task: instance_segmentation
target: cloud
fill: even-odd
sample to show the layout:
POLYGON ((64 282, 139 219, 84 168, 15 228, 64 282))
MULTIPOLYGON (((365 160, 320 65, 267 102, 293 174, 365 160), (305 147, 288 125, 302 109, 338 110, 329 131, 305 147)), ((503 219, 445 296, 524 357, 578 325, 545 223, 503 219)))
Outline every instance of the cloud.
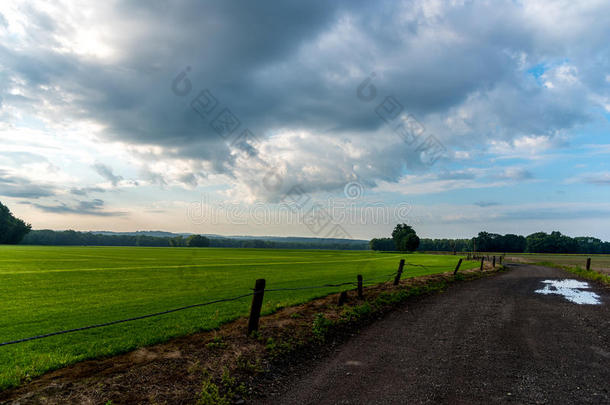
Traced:
POLYGON ((480 207, 485 207, 498 206, 502 204, 498 202, 488 201, 479 201, 474 203, 474 205, 476 205, 480 207))
MULTIPOLYGON (((456 159, 467 155, 452 150, 492 149, 529 156, 561 145, 566 133, 592 120, 591 110, 610 90, 606 77, 610 62, 596 56, 608 51, 609 26, 598 16, 610 14, 608 2, 589 2, 567 7, 545 2, 450 2, 433 5, 426 1, 382 2, 382 6, 361 2, 293 1, 234 5, 221 1, 202 2, 185 0, 143 6, 127 1, 82 8, 69 2, 33 3, 27 7, 7 7, 8 31, 0 36, 1 94, 6 123, 18 123, 20 116, 29 115, 50 126, 68 125, 75 120, 96 122, 100 141, 160 149, 156 156, 135 153, 143 172, 160 184, 195 187, 214 174, 231 179, 234 194, 246 198, 277 199, 278 191, 262 186, 262 180, 271 169, 282 174, 285 185, 300 184, 313 191, 340 191, 354 177, 369 185, 398 182, 406 172, 424 171, 416 146, 406 144, 374 111, 387 96, 392 96, 425 127, 425 136, 435 135, 456 159), (223 137, 210 125, 226 107, 240 122, 233 134, 223 137), (261 140, 247 156, 230 143, 247 127, 261 140), (191 102, 206 88, 219 105, 203 117, 191 108, 191 102), (372 71, 377 97, 369 103, 356 97, 356 89, 372 71), (173 81, 184 71, 191 91, 172 92, 173 81), (539 66, 535 76, 529 70, 539 66)), ((101 163, 96 171, 115 186, 123 179, 101 163)), ((507 174, 506 179, 528 179, 527 172, 507 174)), ((176 89, 189 89, 184 79, 176 89)))
POLYGON ((584 220, 594 220, 608 217, 610 210, 606 204, 596 203, 549 203, 530 203, 506 205, 494 203, 492 209, 481 209, 489 206, 485 205, 480 208, 461 205, 430 205, 425 215, 425 224, 441 224, 445 223, 476 224, 476 227, 501 224, 497 229, 510 229, 512 226, 515 231, 521 234, 525 231, 518 231, 519 227, 536 228, 543 221, 555 220, 557 224, 567 221, 578 222, 584 220))
POLYGON ((114 174, 112 168, 104 164, 100 163, 95 163, 93 167, 97 173, 105 179, 111 182, 112 186, 117 186, 119 182, 123 180, 123 177, 114 174))
POLYGON ((570 220, 606 218, 610 215, 610 209, 604 208, 595 209, 581 208, 564 209, 560 208, 533 208, 528 210, 510 211, 505 212, 498 216, 497 219, 502 220, 530 220, 534 221, 549 220, 564 220, 568 217, 570 220))
POLYGON ((43 156, 35 153, 21 151, 17 152, 11 151, 0 151, 0 163, 5 163, 5 161, 7 165, 21 165, 31 163, 41 162, 45 162, 49 161, 43 156))
POLYGON ((408 174, 402 177, 396 182, 380 181, 374 191, 396 192, 405 195, 415 195, 446 192, 454 190, 505 187, 509 185, 532 179, 533 175, 526 169, 515 167, 497 168, 468 168, 451 171, 445 171, 438 173, 412 174, 408 174))
POLYGON ((564 136, 538 135, 524 135, 510 141, 500 140, 490 140, 490 145, 489 152, 505 158, 538 159, 544 154, 556 149, 569 147, 569 143, 564 136))
POLYGON ((441 180, 454 180, 473 179, 477 177, 476 171, 472 170, 458 170, 454 171, 445 171, 438 174, 437 178, 441 180))
POLYGON ((495 176, 499 179, 504 179, 518 181, 528 180, 534 177, 532 173, 528 170, 521 168, 507 168, 500 173, 495 176))
POLYGON ((0 195, 10 197, 17 197, 37 199, 43 197, 53 196, 55 192, 54 188, 50 186, 35 183, 24 177, 12 175, 0 168, 0 195))
POLYGON ((567 179, 565 183, 584 183, 603 186, 610 186, 610 172, 606 171, 604 172, 586 173, 567 179))
POLYGON ((70 189, 70 193, 74 195, 82 196, 86 196, 90 193, 101 193, 106 192, 106 190, 102 188, 98 187, 86 187, 76 188, 76 187, 70 189))
POLYGON ((124 216, 128 214, 124 212, 119 212, 103 211, 104 201, 99 199, 94 199, 92 200, 87 200, 77 201, 76 204, 69 205, 65 203, 61 202, 55 205, 35 203, 25 201, 21 203, 30 205, 45 212, 51 213, 84 215, 97 216, 124 216))
POLYGON ((596 155, 605 154, 610 154, 610 144, 588 144, 583 146, 584 149, 588 151, 588 154, 592 156, 596 155))

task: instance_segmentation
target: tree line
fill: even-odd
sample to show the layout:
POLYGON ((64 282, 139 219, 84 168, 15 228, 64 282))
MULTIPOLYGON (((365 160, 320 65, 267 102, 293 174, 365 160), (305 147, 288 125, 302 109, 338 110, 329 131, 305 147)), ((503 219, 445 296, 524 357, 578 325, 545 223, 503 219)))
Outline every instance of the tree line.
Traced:
MULTIPOLYGON (((480 232, 476 237, 468 239, 433 239, 421 238, 417 251, 471 252, 496 252, 519 253, 558 253, 581 254, 610 254, 610 242, 605 242, 595 237, 570 237, 554 230, 552 233, 538 232, 525 236, 513 234, 500 234, 485 232, 480 232)), ((393 238, 371 239, 370 249, 384 251, 397 250, 393 238)))
POLYGON ((208 237, 200 235, 178 236, 159 236, 123 234, 107 234, 69 230, 65 231, 39 230, 31 231, 31 226, 13 215, 7 207, 0 202, 0 244, 57 245, 120 246, 187 247, 273 248, 278 249, 317 249, 352 250, 405 251, 485 252, 536 253, 610 254, 610 243, 593 237, 570 237, 557 231, 549 233, 538 232, 525 236, 513 234, 500 234, 485 232, 479 232, 478 236, 468 239, 420 239, 413 228, 406 224, 397 224, 389 238, 374 238, 368 244, 364 241, 331 239, 315 239, 280 241, 279 240, 208 237))
POLYGON ((215 247, 248 248, 300 249, 362 250, 367 248, 365 241, 344 241, 328 239, 321 239, 317 241, 296 242, 280 241, 275 241, 260 239, 218 238, 199 235, 166 237, 143 235, 130 235, 124 234, 112 235, 89 232, 82 232, 71 230, 64 231, 42 230, 33 230, 20 243, 28 245, 47 245, 66 246, 70 245, 93 246, 140 246, 163 247, 215 247))
POLYGON ((26 223, 22 220, 15 217, 7 207, 0 202, 0 244, 18 244, 22 239, 31 229, 31 225, 26 223))
POLYGON ((477 237, 473 238, 473 247, 477 251, 528 253, 557 253, 580 254, 610 254, 610 242, 605 242, 597 238, 585 236, 577 237, 572 237, 562 234, 558 231, 554 231, 550 233, 538 232, 525 236, 511 234, 503 235, 485 232, 480 232, 477 237))

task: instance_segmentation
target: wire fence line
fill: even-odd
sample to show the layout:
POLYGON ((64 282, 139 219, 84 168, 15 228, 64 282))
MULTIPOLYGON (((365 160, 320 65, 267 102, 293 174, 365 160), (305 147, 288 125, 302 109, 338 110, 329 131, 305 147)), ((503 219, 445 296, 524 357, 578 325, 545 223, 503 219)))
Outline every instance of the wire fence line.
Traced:
POLYGON ((382 278, 378 278, 375 280, 367 280, 367 282, 363 282, 363 287, 381 284, 384 284, 394 279, 397 273, 393 273, 395 274, 389 276, 385 276, 382 278))
POLYGON ((420 267, 424 269, 429 272, 430 270, 425 266, 420 264, 410 263, 406 263, 405 261, 405 266, 410 265, 408 266, 413 266, 420 267))
POLYGON ((253 293, 248 293, 236 297, 220 299, 197 304, 190 305, 159 312, 109 322, 91 325, 83 327, 59 331, 12 341, 0 343, 0 346, 4 346, 36 340, 58 335, 91 329, 109 326, 121 323, 123 323, 158 316, 197 307, 200 307, 223 302, 233 301, 253 295, 253 293))
POLYGON ((270 289, 266 289, 263 291, 267 292, 286 291, 300 290, 315 289, 335 287, 339 287, 347 285, 357 285, 357 283, 355 282, 343 282, 345 283, 333 284, 326 284, 318 286, 295 287, 276 288, 270 289))
MULTIPOLYGON (((128 318, 76 328, 58 331, 5 342, 0 342, 0 347, 17 344, 64 334, 104 327, 168 314, 188 309, 226 302, 235 301, 246 297, 253 296, 255 292, 248 293, 233 297, 214 300, 202 303, 194 304, 159 312, 128 318)), ((348 286, 357 286, 358 282, 343 282, 335 284, 325 284, 317 286, 292 287, 264 289, 264 292, 270 292, 289 291, 318 289, 339 287, 348 286)), ((366 280, 363 286, 369 286, 388 282, 394 278, 398 272, 394 272, 382 276, 366 280)), ((405 263, 405 265, 418 266, 428 270, 425 266, 411 263, 405 263)))
MULTIPOLYGON (((285 287, 281 288, 265 289, 264 292, 288 291, 299 290, 316 289, 332 287, 352 286, 356 286, 359 284, 356 282, 343 282, 345 283, 331 284, 326 284, 318 286, 296 287, 285 287)), ((367 279, 367 283, 362 284, 365 285, 370 285, 379 284, 379 280, 385 280, 381 283, 389 281, 396 276, 396 272, 394 272, 383 276, 371 279, 367 279)))

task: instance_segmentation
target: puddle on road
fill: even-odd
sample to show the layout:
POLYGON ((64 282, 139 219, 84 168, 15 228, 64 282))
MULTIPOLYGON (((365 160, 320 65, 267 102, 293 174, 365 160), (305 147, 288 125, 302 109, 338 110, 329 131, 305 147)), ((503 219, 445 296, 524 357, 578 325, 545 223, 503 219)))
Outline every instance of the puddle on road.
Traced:
POLYGON ((579 304, 601 305, 600 295, 590 291, 582 291, 590 288, 589 283, 573 279, 565 279, 563 280, 546 280, 542 281, 545 285, 543 289, 535 290, 536 293, 545 294, 543 295, 554 294, 561 295, 569 301, 579 304))

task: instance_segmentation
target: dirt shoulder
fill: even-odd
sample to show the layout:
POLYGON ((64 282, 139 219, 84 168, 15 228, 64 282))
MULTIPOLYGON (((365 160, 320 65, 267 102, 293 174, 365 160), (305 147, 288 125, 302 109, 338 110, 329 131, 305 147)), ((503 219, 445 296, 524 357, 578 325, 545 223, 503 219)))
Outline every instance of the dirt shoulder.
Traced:
POLYGON ((0 403, 39 404, 104 404, 111 400, 112 405, 141 403, 162 404, 222 403, 241 402, 248 398, 256 398, 265 395, 279 377, 296 365, 301 365, 300 359, 320 358, 333 351, 336 346, 349 338, 361 327, 371 323, 405 302, 416 302, 420 297, 445 289, 449 284, 493 274, 494 270, 486 268, 484 272, 474 271, 463 272, 456 280, 450 273, 402 280, 399 286, 394 287, 389 283, 365 288, 365 300, 357 299, 355 291, 350 291, 345 305, 337 306, 338 293, 301 305, 283 309, 261 319, 260 333, 252 337, 245 336, 246 319, 241 319, 212 331, 195 334, 121 355, 78 363, 46 374, 24 385, 0 393, 0 403))
POLYGON ((579 278, 560 269, 526 265, 511 265, 512 270, 497 276, 459 284, 442 294, 433 295, 414 303, 408 303, 367 328, 311 367, 303 367, 256 403, 291 404, 321 404, 486 403, 538 403, 561 404, 584 403, 610 403, 610 290, 601 284, 590 283, 592 290, 600 296, 601 305, 577 305, 558 295, 535 294, 546 279, 579 278))

